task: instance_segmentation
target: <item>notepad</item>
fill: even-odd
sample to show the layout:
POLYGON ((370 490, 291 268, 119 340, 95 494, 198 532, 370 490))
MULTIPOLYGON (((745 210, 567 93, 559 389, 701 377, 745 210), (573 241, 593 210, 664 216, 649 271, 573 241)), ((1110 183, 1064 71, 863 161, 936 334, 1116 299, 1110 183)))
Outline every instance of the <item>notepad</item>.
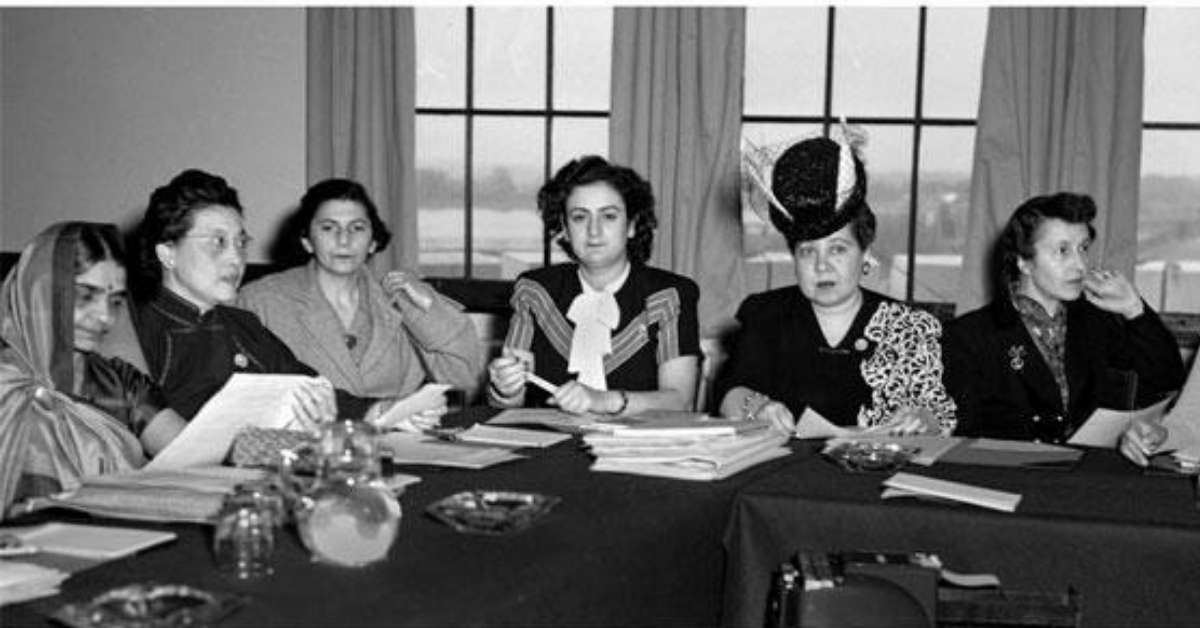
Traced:
POLYGON ((177 536, 174 532, 115 527, 107 527, 51 522, 17 533, 25 542, 38 546, 42 551, 86 558, 108 560, 123 557, 154 546, 174 540, 177 536))
POLYGON ((892 476, 883 482, 884 486, 900 492, 885 493, 884 497, 906 495, 923 496, 932 496, 1001 511, 1014 512, 1021 499, 1020 494, 994 490, 966 484, 901 472, 892 476))
POLYGON ((765 420, 737 421, 724 418, 712 417, 702 413, 683 411, 652 410, 612 420, 612 433, 617 436, 671 437, 692 436, 729 436, 759 432, 768 429, 772 423, 765 420))
POLYGON ((507 447, 522 448, 531 447, 544 448, 572 438, 570 434, 517 428, 501 427, 481 424, 477 424, 457 435, 458 440, 466 442, 496 445, 507 447))

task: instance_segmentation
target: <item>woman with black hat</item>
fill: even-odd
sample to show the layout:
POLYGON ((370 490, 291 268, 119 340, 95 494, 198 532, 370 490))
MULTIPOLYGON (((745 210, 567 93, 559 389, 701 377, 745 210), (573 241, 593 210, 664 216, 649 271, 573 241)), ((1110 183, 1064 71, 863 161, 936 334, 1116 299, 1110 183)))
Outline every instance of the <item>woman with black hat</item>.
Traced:
POLYGON ((955 424, 955 406, 943 387, 939 321, 932 316, 862 287, 859 282, 871 269, 869 250, 875 235, 875 218, 866 201, 867 182, 864 166, 848 139, 841 142, 819 137, 800 141, 783 152, 774 162, 751 172, 768 202, 771 222, 782 233, 794 257, 798 284, 748 296, 737 313, 741 328, 726 371, 721 413, 730 418, 767 418, 791 430, 802 413, 808 410, 839 426, 888 429, 897 433, 951 433, 955 424))

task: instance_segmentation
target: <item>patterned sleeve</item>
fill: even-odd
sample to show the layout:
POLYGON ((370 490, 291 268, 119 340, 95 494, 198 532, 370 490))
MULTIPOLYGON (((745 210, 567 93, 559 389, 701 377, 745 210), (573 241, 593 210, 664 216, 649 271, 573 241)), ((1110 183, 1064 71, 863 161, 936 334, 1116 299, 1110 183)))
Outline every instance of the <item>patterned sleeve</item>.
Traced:
POLYGON ((697 306, 698 308, 699 290, 695 283, 688 279, 682 277, 677 285, 657 293, 647 301, 647 311, 652 319, 659 318, 656 359, 660 365, 678 357, 700 354, 697 306))
POLYGON ((527 351, 531 348, 535 330, 535 323, 533 315, 534 303, 544 292, 535 281, 522 277, 517 279, 510 302, 513 311, 504 343, 505 347, 527 351))
POLYGON ((941 342, 942 328, 940 322, 930 314, 895 303, 881 303, 865 332, 867 338, 875 342, 877 346, 873 356, 862 363, 863 380, 872 388, 872 407, 864 409, 860 416, 860 425, 875 425, 887 421, 896 410, 906 407, 927 409, 937 417, 943 436, 950 436, 956 425, 956 406, 944 386, 941 342))

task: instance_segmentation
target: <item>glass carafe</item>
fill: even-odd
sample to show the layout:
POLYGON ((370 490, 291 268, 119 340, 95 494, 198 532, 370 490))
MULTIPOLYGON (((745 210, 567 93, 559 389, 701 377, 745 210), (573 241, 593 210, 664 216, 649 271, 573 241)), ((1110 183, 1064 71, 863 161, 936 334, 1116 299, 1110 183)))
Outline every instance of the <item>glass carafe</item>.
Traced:
POLYGON ((315 559, 337 565, 358 566, 369 564, 385 558, 394 541, 402 513, 395 495, 382 483, 375 428, 365 422, 343 420, 322 425, 319 440, 306 451, 285 452, 282 470, 283 483, 289 492, 300 537, 315 559), (308 481, 297 473, 297 461, 302 457, 310 459, 315 475, 308 481))

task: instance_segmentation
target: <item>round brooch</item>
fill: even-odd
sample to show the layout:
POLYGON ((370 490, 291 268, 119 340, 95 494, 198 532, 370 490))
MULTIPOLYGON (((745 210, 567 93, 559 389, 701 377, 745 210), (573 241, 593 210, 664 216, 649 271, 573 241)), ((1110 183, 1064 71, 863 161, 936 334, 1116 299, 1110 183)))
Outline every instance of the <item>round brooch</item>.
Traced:
POLYGON ((854 343, 854 349, 861 352, 867 350, 868 346, 868 341, 864 338, 858 338, 854 343))
POLYGON ((236 353, 233 359, 235 366, 239 368, 246 368, 249 363, 248 359, 244 355, 240 353, 236 353))

